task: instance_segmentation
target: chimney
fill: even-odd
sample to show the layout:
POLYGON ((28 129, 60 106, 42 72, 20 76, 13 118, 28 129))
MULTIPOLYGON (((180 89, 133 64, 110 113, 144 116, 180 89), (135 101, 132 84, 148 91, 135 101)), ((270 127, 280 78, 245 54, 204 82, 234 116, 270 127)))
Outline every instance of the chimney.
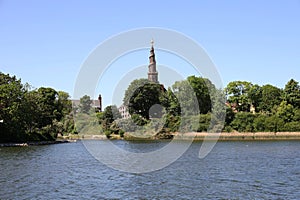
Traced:
POLYGON ((100 93, 98 98, 99 102, 99 111, 102 112, 102 98, 100 93))

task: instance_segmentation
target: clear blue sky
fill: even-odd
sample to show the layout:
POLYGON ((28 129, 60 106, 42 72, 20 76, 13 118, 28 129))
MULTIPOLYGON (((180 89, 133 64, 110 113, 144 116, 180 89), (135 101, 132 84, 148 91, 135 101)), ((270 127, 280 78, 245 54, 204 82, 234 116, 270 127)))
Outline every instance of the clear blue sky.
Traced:
MULTIPOLYGON (((289 79, 293 78, 300 82, 300 0, 274 1, 247 0, 225 1, 204 0, 186 1, 113 1, 95 1, 25 0, 0 0, 0 72, 12 74, 35 87, 48 86, 60 90, 66 91, 72 96, 75 81, 83 61, 96 46, 111 36, 127 30, 145 27, 156 27, 172 29, 180 32, 192 38, 205 49, 216 65, 224 84, 236 80, 245 80, 262 85, 269 83, 282 88, 289 79)), ((127 64, 135 59, 147 66, 148 58, 148 50, 127 57, 127 64)), ((109 89, 104 90, 100 84, 98 89, 103 93, 104 105, 110 104, 109 89)), ((157 63, 166 64, 168 56, 157 52, 157 63)))

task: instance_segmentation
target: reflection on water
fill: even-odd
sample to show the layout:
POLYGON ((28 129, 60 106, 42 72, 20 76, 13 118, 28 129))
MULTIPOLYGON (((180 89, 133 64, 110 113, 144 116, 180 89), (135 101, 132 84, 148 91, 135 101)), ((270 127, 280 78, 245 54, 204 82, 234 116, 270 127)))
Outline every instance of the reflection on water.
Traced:
MULTIPOLYGON (((300 142, 292 141, 284 142, 219 142, 207 157, 200 160, 198 154, 201 143, 193 143, 189 150, 173 164, 161 170, 144 174, 130 174, 113 170, 100 163, 91 156, 80 142, 76 143, 25 147, 0 148, 0 199, 55 199, 59 198, 76 199, 206 199, 300 199, 300 142)), ((135 152, 148 152, 164 146, 168 142, 141 142, 113 141, 118 147, 135 152)))

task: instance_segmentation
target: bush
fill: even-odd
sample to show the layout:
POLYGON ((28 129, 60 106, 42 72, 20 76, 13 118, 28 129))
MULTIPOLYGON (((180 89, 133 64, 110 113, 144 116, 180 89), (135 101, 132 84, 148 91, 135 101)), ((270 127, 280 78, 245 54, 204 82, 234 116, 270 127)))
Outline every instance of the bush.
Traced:
POLYGON ((225 132, 229 133, 233 131, 233 128, 230 126, 225 126, 224 129, 225 132))
POLYGON ((253 124, 255 117, 255 115, 251 113, 245 112, 240 112, 236 114, 234 119, 231 123, 231 127, 239 132, 253 132, 254 130, 253 124))
POLYGON ((297 132, 295 131, 300 131, 300 123, 298 122, 294 121, 292 122, 286 123, 283 128, 284 128, 283 131, 289 131, 294 132, 292 131, 297 132))
POLYGON ((254 129, 254 131, 259 132, 267 131, 266 130, 266 120, 268 117, 268 116, 261 114, 260 114, 254 119, 253 123, 254 129))
POLYGON ((104 133, 108 139, 109 137, 110 139, 111 134, 112 134, 111 130, 105 130, 104 133))
POLYGON ((264 131, 270 132, 274 132, 283 131, 284 126, 284 122, 282 118, 281 120, 278 116, 275 115, 274 115, 267 117, 265 120, 265 127, 264 131))

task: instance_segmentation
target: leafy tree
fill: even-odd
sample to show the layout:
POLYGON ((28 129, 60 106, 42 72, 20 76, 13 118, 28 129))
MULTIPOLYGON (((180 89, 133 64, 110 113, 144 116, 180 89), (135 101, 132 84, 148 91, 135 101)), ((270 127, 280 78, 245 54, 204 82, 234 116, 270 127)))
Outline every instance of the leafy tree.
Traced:
POLYGON ((24 97, 25 91, 22 84, 20 79, 18 80, 15 76, 11 76, 8 74, 4 74, 0 72, 0 120, 4 120, 0 125, 0 141, 5 142, 13 140, 15 141, 24 140, 24 132, 25 132, 23 124, 23 119, 21 105, 22 105, 22 101, 24 97))
POLYGON ((201 113, 205 114, 211 111, 212 105, 211 99, 210 96, 210 90, 209 90, 208 86, 212 87, 212 88, 209 89, 215 89, 212 83, 207 79, 201 77, 189 76, 187 79, 187 80, 193 89, 195 93, 199 104, 200 112, 201 113))
POLYGON ((284 92, 284 100, 287 101, 288 104, 290 104, 296 108, 300 108, 300 87, 298 82, 292 79, 285 85, 284 92))
POLYGON ((271 113, 274 107, 279 105, 281 101, 282 92, 281 89, 278 88, 269 84, 262 86, 261 89, 262 93, 261 100, 259 103, 259 110, 267 113, 271 113))
POLYGON ((300 123, 296 121, 292 121, 292 122, 285 123, 282 131, 291 131, 296 132, 300 131, 300 123))
POLYGON ((105 108, 103 112, 96 113, 96 115, 103 130, 108 137, 111 133, 118 132, 119 130, 116 123, 115 124, 115 120, 117 120, 121 118, 121 114, 120 114, 116 105, 110 105, 105 108))
POLYGON ((225 90, 228 98, 229 103, 234 104, 235 104, 237 110, 240 111, 245 111, 249 112, 250 110, 251 100, 249 96, 249 92, 252 86, 252 83, 245 81, 233 81, 228 84, 225 90))
POLYGON ((255 111, 259 111, 259 108, 262 96, 262 88, 258 85, 257 84, 250 86, 250 88, 248 94, 250 105, 254 106, 255 110, 255 111))
POLYGON ((85 95, 84 96, 80 98, 79 111, 82 113, 88 114, 90 111, 92 107, 91 108, 92 101, 90 97, 91 96, 85 95))
POLYGON ((174 95, 175 95, 179 105, 180 105, 180 110, 181 116, 185 116, 198 115, 200 111, 199 110, 199 104, 196 95, 195 91, 193 89, 190 84, 187 80, 182 80, 184 81, 176 81, 172 86, 172 90, 174 95))
POLYGON ((227 106, 226 109, 225 126, 226 124, 226 126, 230 126, 230 125, 233 120, 235 116, 235 114, 232 109, 232 108, 227 106))
MULTIPOLYGON (((209 132, 221 132, 226 122, 226 115, 230 113, 226 113, 226 110, 228 106, 226 106, 226 96, 223 89, 215 89, 215 86, 213 86, 213 89, 210 89, 211 95, 212 106, 211 121, 210 125, 211 125, 209 132)), ((233 112, 231 108, 229 109, 233 112)))
MULTIPOLYGON (((167 95, 164 88, 163 89, 161 84, 151 83, 146 83, 143 85, 135 89, 129 99, 129 102, 127 103, 129 112, 131 115, 136 114, 140 115, 144 118, 148 120, 151 117, 161 117, 163 111, 161 106, 156 106, 155 108, 155 105, 161 105, 165 107, 167 107, 168 100, 167 99, 167 95), (151 109, 153 108, 156 110, 152 113, 149 113, 150 109, 151 109)), ((131 88, 131 86, 128 87, 131 88)))
POLYGON ((285 123, 284 122, 284 121, 275 114, 276 115, 272 115, 268 117, 266 117, 265 122, 265 130, 263 131, 271 132, 275 132, 282 131, 285 123))
POLYGON ((113 121, 121 118, 121 115, 116 105, 109 105, 111 106, 107 106, 104 110, 102 116, 103 121, 104 119, 108 120, 109 123, 112 123, 113 121))
POLYGON ((282 101, 277 109, 277 111, 276 116, 277 114, 279 118, 280 118, 285 122, 291 122, 293 120, 294 114, 294 109, 293 105, 287 103, 287 101, 282 101))
POLYGON ((199 114, 198 116, 194 116, 198 119, 197 120, 193 120, 192 123, 192 130, 198 132, 200 132, 207 131, 209 127, 211 119, 211 114, 209 113, 207 114, 199 114))
POLYGON ((46 126, 52 123, 52 122, 58 115, 58 118, 62 118, 59 116, 60 114, 58 111, 57 97, 58 93, 54 89, 41 87, 42 88, 39 88, 35 94, 37 95, 37 101, 38 111, 40 112, 39 121, 38 119, 39 127, 41 127, 46 126))
MULTIPOLYGON (((54 140, 59 132, 67 131, 64 128, 64 118, 67 113, 69 113, 70 105, 67 94, 62 92, 60 93, 51 88, 42 87, 36 90, 30 91, 31 87, 27 84, 23 85, 20 80, 16 79, 16 77, 7 75, 0 72, 0 119, 4 121, 0 125, 0 142, 18 142, 42 140, 54 140)), ((70 123, 68 123, 67 127, 71 127, 70 123)))
POLYGON ((263 114, 259 114, 254 120, 253 122, 254 130, 258 132, 261 132, 266 131, 266 121, 268 117, 267 115, 263 114))
POLYGON ((254 130, 253 124, 255 117, 255 115, 251 113, 247 112, 240 112, 236 114, 234 119, 231 123, 231 127, 240 132, 253 132, 254 130))
POLYGON ((60 112, 60 116, 57 117, 59 117, 58 120, 59 120, 64 116, 70 114, 72 110, 72 103, 70 99, 69 100, 70 96, 68 93, 67 93, 63 91, 58 91, 57 98, 58 111, 60 112))
POLYGON ((168 114, 175 116, 177 116, 181 114, 181 111, 179 102, 177 98, 174 94, 172 90, 170 89, 172 88, 168 88, 167 92, 168 98, 168 109, 167 107, 168 114))
POLYGON ((125 90, 125 95, 123 100, 123 104, 128 107, 130 103, 130 100, 137 89, 145 85, 146 84, 147 84, 151 82, 147 79, 141 78, 143 79, 137 79, 131 82, 126 91, 125 90))
POLYGON ((300 109, 294 109, 294 112, 293 121, 298 122, 300 122, 300 109))

